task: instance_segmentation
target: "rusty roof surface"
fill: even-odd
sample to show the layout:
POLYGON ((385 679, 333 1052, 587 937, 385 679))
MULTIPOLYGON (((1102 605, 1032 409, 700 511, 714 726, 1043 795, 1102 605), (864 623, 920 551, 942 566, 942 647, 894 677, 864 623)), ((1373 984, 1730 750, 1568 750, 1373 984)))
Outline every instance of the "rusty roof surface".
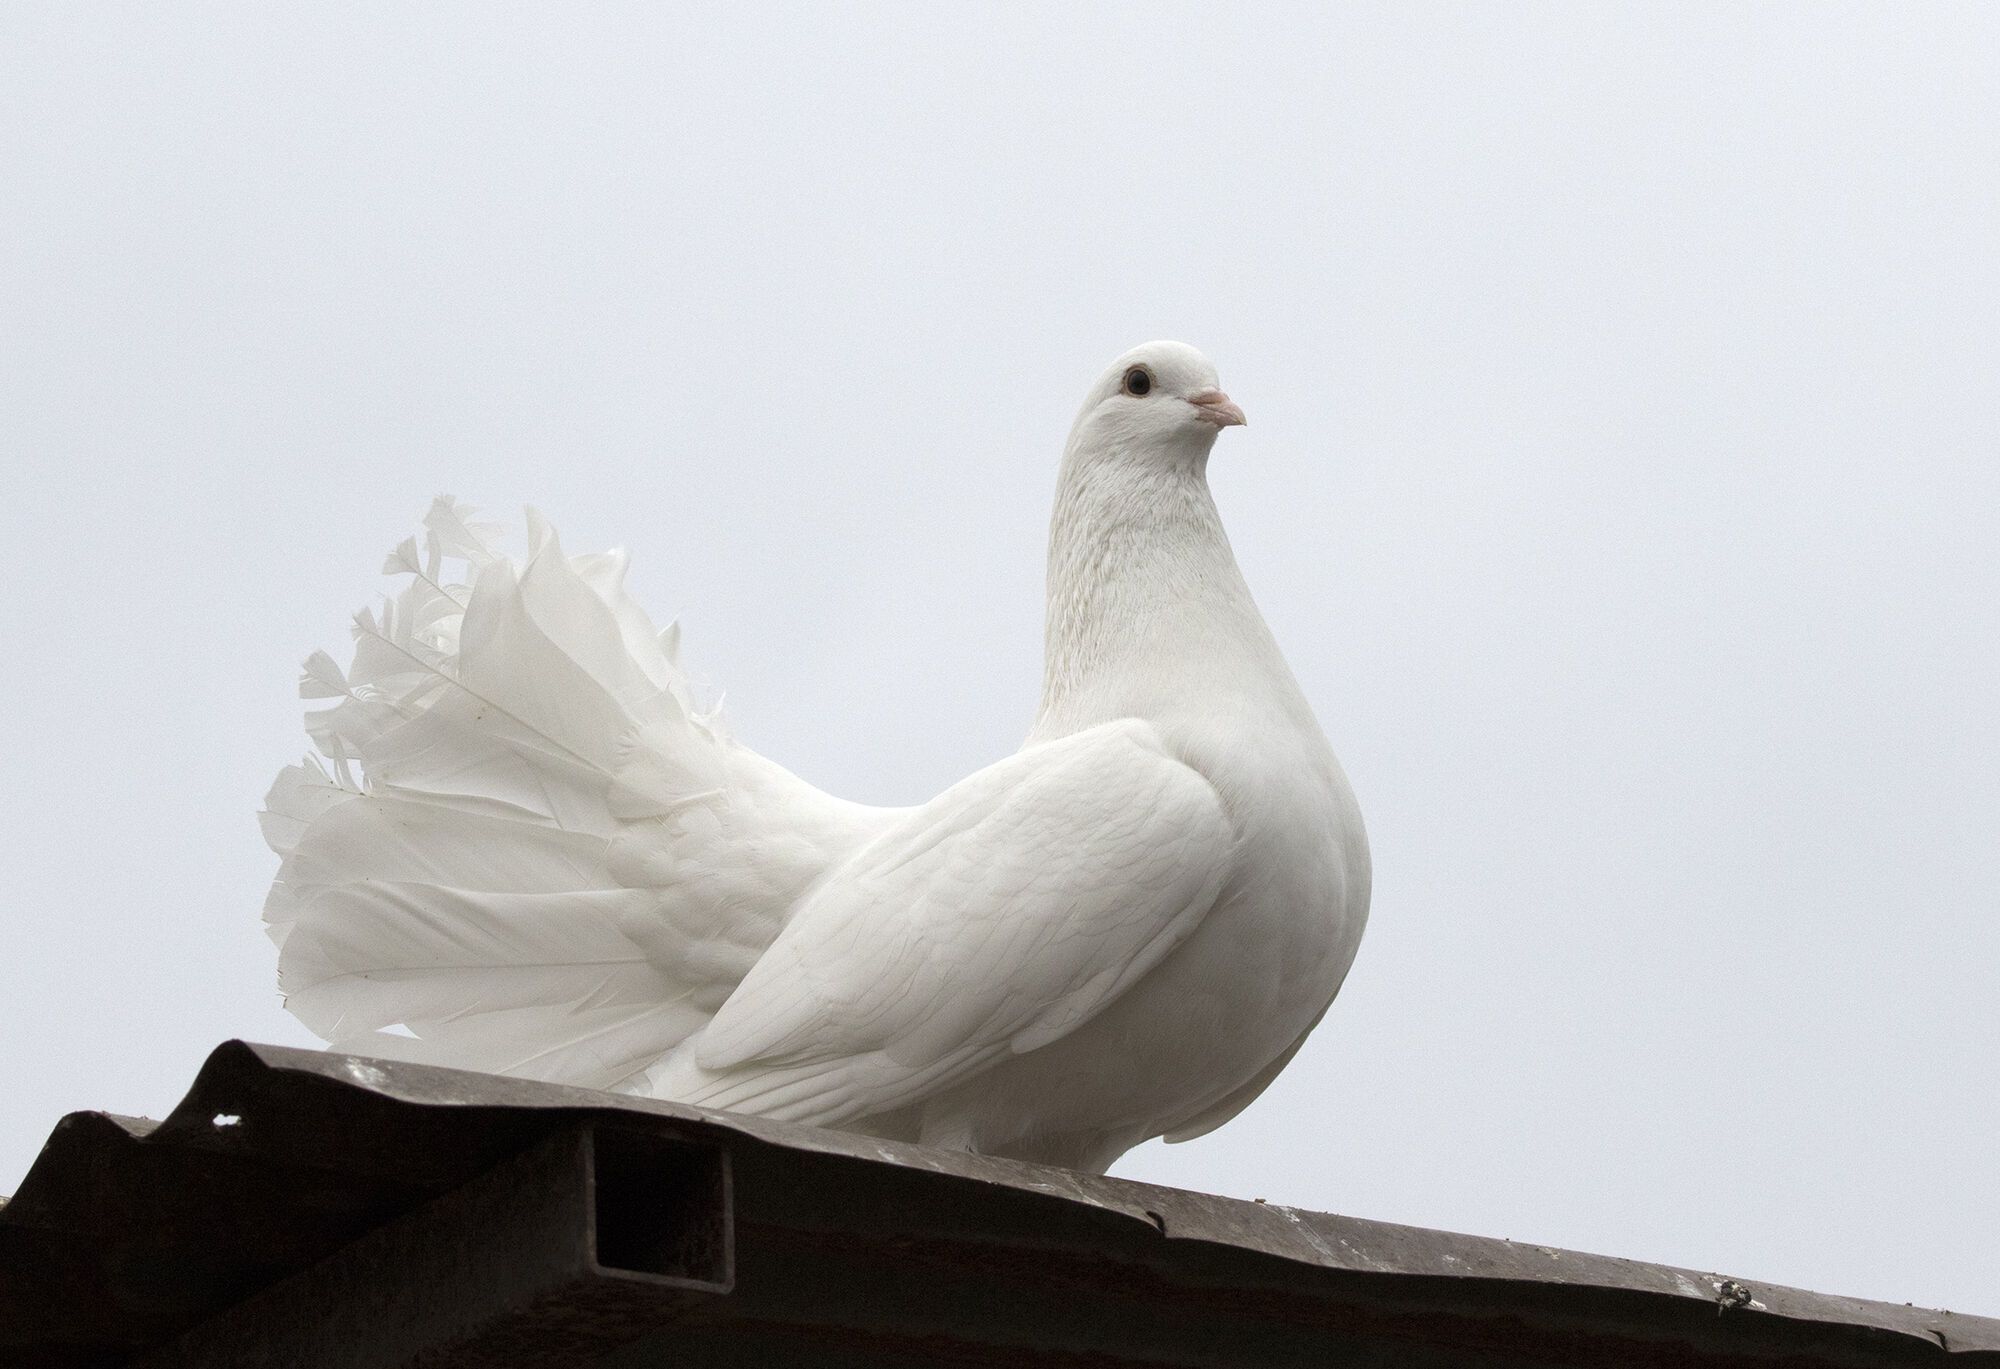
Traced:
MULTIPOLYGON (((0 1220, 0 1365, 409 1363, 425 1308, 392 1318, 404 1339, 348 1332, 335 1351, 297 1349, 301 1307, 360 1306, 421 1289, 430 1302, 495 1303, 474 1346, 471 1309, 441 1335, 461 1349, 424 1363, 647 1363, 649 1353, 687 1364, 1305 1364, 1340 1357, 1374 1365, 2000 1365, 2000 1320, 1819 1294, 1710 1273, 1248 1202, 579 1089, 386 1061, 231 1042, 212 1052, 185 1099, 162 1123, 89 1112, 64 1117, 0 1220), (480 1259, 500 1260, 505 1232, 545 1206, 557 1226, 564 1183, 612 1185, 623 1135, 666 1146, 693 1167, 672 1196, 600 1197, 575 1271, 512 1296, 480 1259), (658 1202, 659 1223, 700 1226, 662 1266, 610 1249, 623 1210, 658 1202), (616 1308, 579 1330, 577 1279, 618 1282, 616 1308), (255 1343, 266 1357, 233 1359, 216 1347, 255 1343)), ((530 1263, 556 1238, 533 1238, 530 1263)))

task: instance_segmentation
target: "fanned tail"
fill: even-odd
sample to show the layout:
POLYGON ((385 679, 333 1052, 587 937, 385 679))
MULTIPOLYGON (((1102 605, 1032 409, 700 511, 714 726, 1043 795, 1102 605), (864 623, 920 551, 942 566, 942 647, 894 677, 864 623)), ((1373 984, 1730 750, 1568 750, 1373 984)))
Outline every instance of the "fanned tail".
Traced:
POLYGON ((306 659, 300 693, 334 706, 307 715, 307 730, 321 755, 280 772, 261 815, 266 839, 283 860, 265 909, 289 1009, 335 1048, 610 1089, 632 1078, 710 1017, 779 929, 801 890, 875 828, 879 812, 834 800, 728 739, 716 718, 700 711, 676 658, 676 633, 658 633, 625 588, 622 552, 566 558, 548 524, 529 513, 529 557, 518 566, 495 550, 495 529, 446 496, 426 516, 424 533, 391 551, 383 571, 408 580, 378 611, 356 614, 354 663, 345 671, 323 651, 306 659))

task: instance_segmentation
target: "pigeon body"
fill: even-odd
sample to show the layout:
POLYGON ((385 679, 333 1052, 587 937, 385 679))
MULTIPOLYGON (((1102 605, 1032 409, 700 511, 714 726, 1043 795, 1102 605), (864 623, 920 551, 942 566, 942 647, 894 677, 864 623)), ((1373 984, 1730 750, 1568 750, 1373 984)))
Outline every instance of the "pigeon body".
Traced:
POLYGON ((1200 1135, 1246 1107, 1288 1061, 1333 999, 1358 946, 1370 896, 1367 846, 1353 794, 1237 569, 1204 475, 1216 433, 1243 420, 1203 356, 1182 344, 1153 343, 1120 357, 1087 396, 1065 452, 1051 529, 1044 698, 1024 748, 914 809, 871 808, 831 798, 734 741, 695 707, 673 651, 624 592, 620 557, 566 557, 532 514, 530 559, 516 568, 447 500, 434 507, 425 548, 407 542, 389 561, 413 583, 380 614, 358 618, 355 668, 309 660, 305 692, 340 701, 308 724, 332 764, 290 767, 267 799, 266 834, 284 859, 268 909, 290 1007, 338 1048, 559 1080, 1100 1172, 1135 1143, 1200 1135), (443 561, 469 564, 469 584, 447 583, 443 561))

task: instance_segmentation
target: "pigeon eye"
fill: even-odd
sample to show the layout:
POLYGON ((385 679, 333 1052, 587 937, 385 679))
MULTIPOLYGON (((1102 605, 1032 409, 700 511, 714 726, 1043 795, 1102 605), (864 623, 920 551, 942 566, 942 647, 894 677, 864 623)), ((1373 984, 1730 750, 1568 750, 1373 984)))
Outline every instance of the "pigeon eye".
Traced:
POLYGON ((1123 387, 1126 393, 1135 396, 1146 396, 1152 387, 1152 376, 1142 367, 1133 367, 1126 372, 1123 381, 1123 387))

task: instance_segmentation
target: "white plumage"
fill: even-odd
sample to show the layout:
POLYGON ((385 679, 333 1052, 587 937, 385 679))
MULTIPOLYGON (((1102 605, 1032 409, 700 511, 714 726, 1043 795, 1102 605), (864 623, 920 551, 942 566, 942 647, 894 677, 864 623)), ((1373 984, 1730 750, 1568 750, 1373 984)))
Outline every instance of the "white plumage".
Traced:
POLYGON ((1206 458, 1220 428, 1242 422, 1202 355, 1178 343, 1151 343, 1120 358, 1091 391, 1070 433, 1052 520, 1044 700, 1026 745, 913 810, 865 807, 828 796, 736 742, 695 702, 675 650, 623 588, 623 554, 570 557, 531 512, 527 560, 513 564, 461 505, 443 498, 384 567, 407 583, 379 612, 357 615, 353 666, 309 657, 301 693, 336 703, 307 717, 321 755, 282 771, 266 802, 265 835, 283 860, 266 909, 289 1008, 338 1049, 607 1088, 1100 1171, 1140 1140, 1197 1136, 1239 1112, 1273 1079, 1334 998, 1366 922, 1370 871, 1360 816, 1341 771, 1242 581, 1206 485, 1206 458))

